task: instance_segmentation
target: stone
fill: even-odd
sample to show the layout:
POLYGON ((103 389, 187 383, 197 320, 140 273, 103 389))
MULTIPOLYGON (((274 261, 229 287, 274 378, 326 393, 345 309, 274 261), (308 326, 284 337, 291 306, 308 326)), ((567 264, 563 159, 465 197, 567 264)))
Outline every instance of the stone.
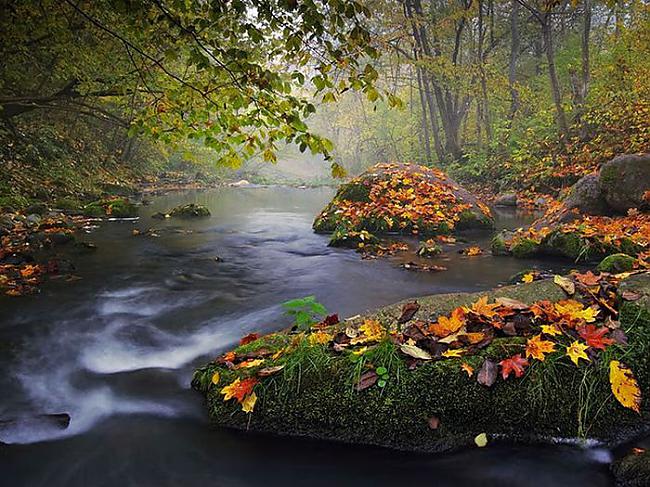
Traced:
POLYGON ((594 215, 606 215, 611 213, 601 186, 599 174, 595 173, 584 176, 571 188, 568 196, 564 202, 565 208, 569 210, 575 208, 582 213, 594 215))
POLYGON ((645 193, 650 190, 650 153, 641 155, 621 155, 613 159, 602 166, 600 172, 600 184, 603 190, 606 202, 610 207, 620 213, 624 213, 631 208, 646 207, 648 203, 644 199, 645 193))
POLYGON ((500 195, 495 199, 494 204, 495 206, 508 207, 516 207, 518 203, 518 198, 516 193, 511 192, 509 193, 505 193, 500 195))
POLYGON ((46 204, 44 203, 39 202, 31 205, 26 208, 25 213, 28 214, 36 214, 40 216, 47 214, 49 210, 46 204))
POLYGON ((183 205, 174 208, 168 213, 172 217, 188 218, 207 217, 211 215, 211 214, 208 208, 204 206, 192 203, 191 204, 183 205))
POLYGON ((635 258, 623 253, 616 253, 618 254, 613 254, 606 257, 599 263, 596 269, 601 272, 616 273, 628 272, 633 270, 635 261, 635 258))

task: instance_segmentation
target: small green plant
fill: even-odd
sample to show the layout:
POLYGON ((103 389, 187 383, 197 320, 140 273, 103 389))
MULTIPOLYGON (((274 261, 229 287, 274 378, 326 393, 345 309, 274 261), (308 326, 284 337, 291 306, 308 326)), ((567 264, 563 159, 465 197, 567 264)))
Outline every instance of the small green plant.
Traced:
POLYGON ((285 314, 292 317, 297 328, 302 331, 308 330, 312 325, 321 321, 326 317, 328 313, 326 308, 316 300, 314 295, 305 297, 284 302, 281 306, 286 310, 285 314))
POLYGON ((387 383, 387 381, 389 377, 388 371, 386 367, 380 366, 375 371, 379 377, 379 379, 377 382, 377 386, 381 388, 385 387, 387 383))

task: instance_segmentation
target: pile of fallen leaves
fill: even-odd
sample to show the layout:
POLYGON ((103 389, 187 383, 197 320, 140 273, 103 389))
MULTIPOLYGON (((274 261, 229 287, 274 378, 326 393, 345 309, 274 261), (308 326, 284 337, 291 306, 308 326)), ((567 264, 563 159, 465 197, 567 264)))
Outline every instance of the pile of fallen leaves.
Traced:
POLYGON ((376 165, 365 174, 348 182, 349 186, 362 185, 367 187, 368 196, 367 200, 337 199, 321 213, 318 219, 334 219, 349 230, 372 229, 380 229, 385 232, 395 232, 415 234, 422 233, 447 233, 453 230, 460 220, 463 212, 471 211, 488 219, 492 217, 490 210, 484 203, 469 201, 469 194, 452 181, 441 170, 410 164, 389 163, 376 165), (468 194, 465 199, 461 194, 468 194))
POLYGON ((562 234, 574 234, 581 238, 587 246, 604 249, 611 248, 620 248, 623 241, 628 241, 640 249, 642 255, 650 249, 650 214, 640 212, 635 209, 629 210, 627 215, 614 217, 582 215, 575 213, 572 221, 562 222, 562 218, 566 215, 561 204, 559 203, 551 206, 545 216, 534 223, 527 229, 519 228, 505 243, 510 248, 523 239, 528 239, 538 244, 542 242, 551 232, 558 232, 562 234))
MULTIPOLYGON (((497 298, 492 302, 485 296, 468 306, 457 307, 449 313, 426 320, 415 319, 421 306, 415 301, 404 305, 400 317, 387 326, 374 319, 352 319, 340 322, 337 315, 331 315, 305 332, 289 335, 280 350, 262 346, 251 352, 240 354, 231 351, 215 360, 216 364, 238 371, 237 378, 220 389, 225 401, 235 399, 245 412, 253 412, 257 397, 253 389, 260 381, 281 371, 284 367, 283 358, 289 355, 303 342, 324 347, 333 354, 346 354, 353 358, 366 354, 370 349, 388 341, 399 350, 408 370, 412 370, 429 361, 457 360, 459 372, 475 378, 478 383, 489 388, 499 379, 522 378, 534 361, 544 362, 550 357, 578 367, 584 367, 599 362, 604 351, 611 347, 627 347, 627 337, 619 322, 616 301, 618 282, 632 273, 614 275, 603 273, 598 275, 588 272, 583 274, 575 273, 568 277, 554 276, 554 282, 564 290, 568 298, 555 302, 541 300, 529 305, 506 297, 497 298), (486 357, 478 371, 465 361, 467 357, 478 354, 497 338, 520 337, 508 343, 511 355, 497 362, 486 357)), ((612 392, 621 405, 639 412, 641 401, 640 389, 631 370, 618 360, 611 360, 608 365, 612 392)), ((388 376, 385 368, 368 365, 356 383, 356 390, 361 391, 374 386, 385 387, 388 376)), ((627 290, 621 294, 624 300, 634 301, 641 297, 627 290)), ((242 338, 241 345, 252 343, 260 338, 256 333, 242 338)), ((217 370, 212 377, 212 384, 218 384, 221 376, 217 370)), ((276 337, 281 334, 274 334, 264 338, 276 337)))
POLYGON ((29 224, 25 218, 17 215, 6 214, 3 218, 11 218, 11 229, 8 233, 0 238, 0 292, 10 296, 21 296, 35 293, 46 276, 59 273, 63 267, 69 267, 57 259, 47 258, 44 251, 68 242, 73 239, 72 235, 82 223, 83 219, 74 219, 61 214, 45 218, 34 224, 29 224))

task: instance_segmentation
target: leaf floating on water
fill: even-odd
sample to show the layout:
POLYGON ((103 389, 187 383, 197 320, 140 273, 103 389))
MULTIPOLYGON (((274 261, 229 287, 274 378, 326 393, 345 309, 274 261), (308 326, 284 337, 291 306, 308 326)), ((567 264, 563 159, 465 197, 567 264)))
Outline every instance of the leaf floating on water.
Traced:
POLYGON ((424 350, 414 345, 407 344, 405 343, 400 346, 401 351, 406 354, 414 358, 425 360, 431 360, 432 356, 424 350))
POLYGON ((641 392, 633 372, 626 366, 618 361, 614 360, 610 362, 610 379, 611 389, 618 402, 625 407, 633 410, 640 414, 641 400, 641 392))
POLYGON ((561 287, 568 295, 573 295, 575 292, 575 286, 574 282, 570 279, 559 275, 554 275, 554 283, 561 287))
POLYGON ((497 378, 497 364, 489 359, 486 359, 483 364, 477 376, 477 382, 482 385, 487 387, 491 387, 495 382, 497 378))
POLYGON ((481 448, 487 446, 488 442, 487 434, 485 433, 481 433, 475 437, 474 441, 477 446, 481 448))

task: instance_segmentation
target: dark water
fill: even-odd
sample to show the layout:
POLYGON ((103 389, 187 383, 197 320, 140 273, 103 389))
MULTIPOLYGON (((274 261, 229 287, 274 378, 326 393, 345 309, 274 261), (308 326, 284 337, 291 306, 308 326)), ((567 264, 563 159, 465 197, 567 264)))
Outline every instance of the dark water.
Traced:
MULTIPOLYGON (((447 455, 418 455, 375 448, 207 429, 201 397, 188 388, 193 368, 234 344, 241 336, 252 331, 268 332, 286 325, 278 302, 314 293, 331 311, 346 316, 408 297, 436 293, 487 289, 506 281, 515 272, 533 266, 562 270, 558 264, 486 256, 467 258, 450 249, 442 259, 449 270, 441 273, 414 273, 400 269, 395 258, 365 261, 349 250, 327 248, 327 236, 316 235, 309 229, 314 216, 332 196, 333 190, 302 190, 279 188, 222 189, 208 192, 175 194, 161 197, 142 210, 140 222, 108 222, 87 236, 100 248, 95 254, 75 257, 81 281, 49 283, 39 296, 17 299, 0 298, 0 419, 34 413, 69 413, 73 419, 65 432, 40 424, 0 431, 0 465, 0 484, 13 486, 342 485, 431 485, 538 486, 557 485, 592 486, 611 485, 607 471, 608 451, 563 446, 543 448, 494 446, 447 455), (197 221, 156 221, 149 215, 189 201, 208 205, 213 217, 197 221), (132 235, 133 228, 144 230, 156 227, 158 237, 132 235)), ((499 226, 514 227, 524 221, 512 214, 500 214, 499 226)), ((490 234, 468 236, 487 248, 490 234)))

